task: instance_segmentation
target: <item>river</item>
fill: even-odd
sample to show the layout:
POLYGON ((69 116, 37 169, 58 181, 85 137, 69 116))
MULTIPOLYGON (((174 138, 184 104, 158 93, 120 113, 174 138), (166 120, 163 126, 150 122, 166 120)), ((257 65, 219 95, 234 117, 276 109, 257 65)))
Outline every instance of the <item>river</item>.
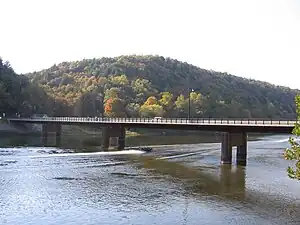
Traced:
POLYGON ((292 163, 282 158, 283 149, 289 146, 288 141, 288 136, 282 135, 264 137, 257 141, 248 141, 248 163, 247 167, 225 166, 220 166, 220 143, 208 143, 185 145, 167 145, 156 146, 151 154, 135 150, 128 150, 121 152, 87 152, 70 149, 59 149, 48 147, 12 147, 0 148, 0 224, 18 225, 47 225, 62 224, 66 225, 81 224, 89 225, 100 224, 112 224, 116 225, 127 224, 141 225, 168 224, 190 225, 227 224, 247 225, 254 224, 280 224, 300 224, 300 182, 288 178, 286 174, 286 167, 292 163))

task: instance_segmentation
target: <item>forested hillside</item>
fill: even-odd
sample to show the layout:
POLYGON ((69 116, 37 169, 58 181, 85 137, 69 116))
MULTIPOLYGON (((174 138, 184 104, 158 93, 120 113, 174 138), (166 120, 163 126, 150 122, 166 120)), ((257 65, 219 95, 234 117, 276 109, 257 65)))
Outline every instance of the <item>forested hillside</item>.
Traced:
POLYGON ((0 116, 2 117, 4 113, 7 116, 16 116, 16 114, 20 114, 22 116, 29 116, 35 113, 45 113, 49 111, 53 107, 53 103, 42 88, 38 87, 36 84, 32 84, 27 77, 21 75, 17 75, 12 68, 8 62, 4 62, 0 57, 0 116))
POLYGON ((188 109, 188 94, 190 89, 191 117, 230 117, 259 118, 295 118, 295 107, 294 98, 297 92, 288 88, 275 86, 265 82, 261 82, 242 78, 223 73, 202 69, 184 62, 157 56, 139 56, 133 55, 110 58, 88 59, 80 61, 60 63, 42 71, 26 74, 32 82, 41 85, 56 102, 64 102, 67 107, 62 110, 51 111, 52 114, 61 115, 90 116, 99 116, 103 115, 120 117, 125 116, 131 117, 140 116, 150 117, 154 116, 179 117, 186 117, 188 109))

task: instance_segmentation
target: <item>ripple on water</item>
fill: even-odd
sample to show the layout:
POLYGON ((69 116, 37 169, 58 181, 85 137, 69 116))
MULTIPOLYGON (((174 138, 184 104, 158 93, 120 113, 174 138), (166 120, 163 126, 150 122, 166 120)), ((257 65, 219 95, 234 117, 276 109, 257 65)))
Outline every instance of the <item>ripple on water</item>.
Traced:
POLYGON ((68 180, 66 181, 75 180, 84 180, 81 178, 67 177, 55 177, 52 179, 59 180, 68 180))
POLYGON ((0 166, 8 166, 8 165, 17 163, 17 161, 15 160, 5 160, 1 162, 0 161, 0 166))

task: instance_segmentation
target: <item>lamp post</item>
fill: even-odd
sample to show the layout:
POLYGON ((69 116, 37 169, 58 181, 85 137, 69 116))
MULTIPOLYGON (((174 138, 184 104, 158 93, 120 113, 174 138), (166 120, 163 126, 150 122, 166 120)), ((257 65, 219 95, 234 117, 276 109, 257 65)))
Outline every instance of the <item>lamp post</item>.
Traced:
POLYGON ((188 98, 188 119, 190 119, 190 94, 195 91, 193 90, 195 89, 190 89, 189 87, 188 98))

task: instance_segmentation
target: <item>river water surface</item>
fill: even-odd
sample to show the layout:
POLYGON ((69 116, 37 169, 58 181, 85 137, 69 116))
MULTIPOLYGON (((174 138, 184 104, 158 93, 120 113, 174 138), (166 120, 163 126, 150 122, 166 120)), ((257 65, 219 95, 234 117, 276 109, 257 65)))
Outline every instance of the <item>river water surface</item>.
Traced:
POLYGON ((220 143, 214 143, 186 145, 156 146, 152 154, 134 150, 128 150, 121 152, 76 152, 71 149, 67 150, 51 148, 34 147, 0 148, 0 224, 22 225, 87 224, 112 224, 116 225, 127 224, 141 225, 164 224, 178 224, 183 225, 202 224, 236 224, 240 225, 261 224, 265 225, 272 224, 300 224, 300 182, 289 179, 286 174, 286 167, 292 163, 282 158, 283 149, 289 146, 287 136, 277 136, 266 137, 258 141, 248 142, 248 163, 247 167, 225 166, 220 166, 220 143))

